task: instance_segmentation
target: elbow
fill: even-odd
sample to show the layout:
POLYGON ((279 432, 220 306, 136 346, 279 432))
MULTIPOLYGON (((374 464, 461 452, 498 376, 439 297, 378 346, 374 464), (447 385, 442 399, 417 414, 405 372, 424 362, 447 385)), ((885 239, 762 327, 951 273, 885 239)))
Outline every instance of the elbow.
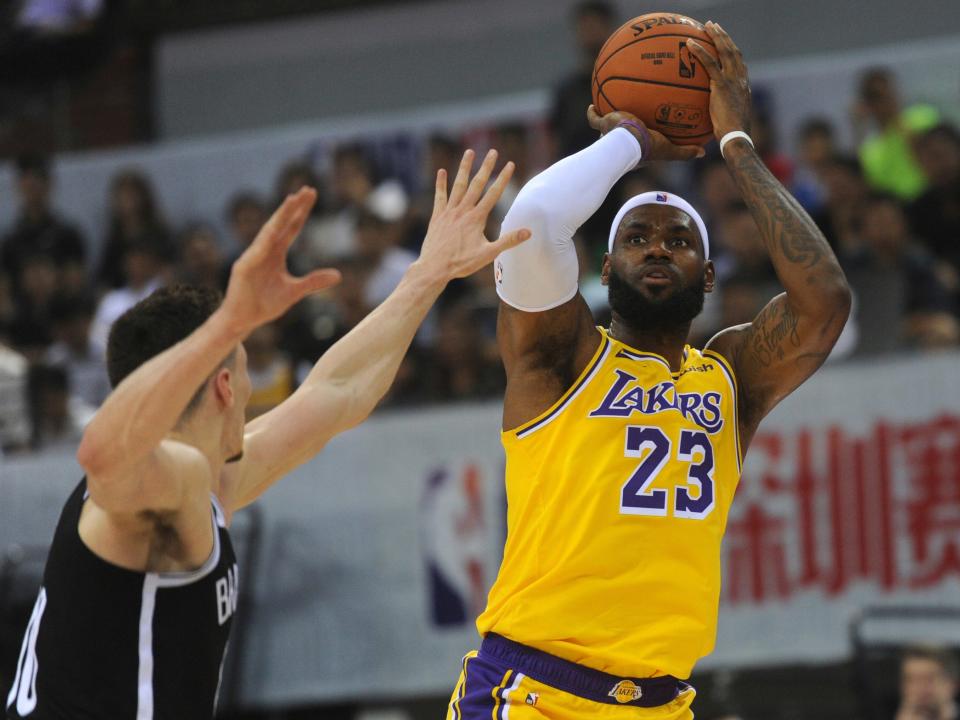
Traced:
POLYGON ((102 458, 103 454, 96 446, 96 441, 92 438, 89 430, 83 434, 82 439, 75 456, 78 463, 87 475, 96 475, 98 470, 103 464, 102 458))

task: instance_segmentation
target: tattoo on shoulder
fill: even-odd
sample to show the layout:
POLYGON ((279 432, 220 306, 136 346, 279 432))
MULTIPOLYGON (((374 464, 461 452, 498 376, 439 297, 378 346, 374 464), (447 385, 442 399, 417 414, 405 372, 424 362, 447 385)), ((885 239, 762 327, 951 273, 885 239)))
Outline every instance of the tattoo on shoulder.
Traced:
POLYGON ((775 362, 785 359, 787 346, 799 347, 801 342, 797 330, 799 318, 786 302, 773 302, 763 309, 750 327, 737 355, 739 360, 744 352, 748 353, 748 358, 763 367, 768 367, 775 362))

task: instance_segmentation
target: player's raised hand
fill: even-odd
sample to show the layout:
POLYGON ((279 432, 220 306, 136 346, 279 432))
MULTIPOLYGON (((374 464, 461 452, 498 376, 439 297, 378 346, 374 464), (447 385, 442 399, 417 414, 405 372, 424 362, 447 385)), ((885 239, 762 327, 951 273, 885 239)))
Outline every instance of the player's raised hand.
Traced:
POLYGON ((687 46, 708 72, 711 81, 710 86, 711 93, 709 106, 715 137, 719 139, 729 132, 738 130, 750 133, 751 95, 747 69, 740 51, 726 32, 718 25, 711 21, 704 26, 713 41, 719 57, 719 63, 696 40, 687 39, 687 46))
POLYGON ((287 252, 302 228, 317 197, 315 189, 305 187, 288 196, 261 229, 252 243, 233 265, 223 307, 244 330, 250 330, 280 316, 296 303, 308 295, 336 284, 340 279, 340 272, 332 269, 320 269, 302 277, 294 277, 287 271, 287 252))
POLYGON ((592 103, 587 110, 587 118, 591 127, 604 135, 626 121, 633 123, 643 129, 642 131, 631 125, 623 126, 636 137, 642 148, 642 161, 657 161, 688 160, 703 157, 705 153, 702 147, 693 145, 676 145, 658 131, 649 129, 644 123, 635 116, 629 113, 621 111, 614 111, 601 116, 592 103))
POLYGON ((511 161, 506 164, 490 187, 484 192, 497 158, 497 151, 489 150, 477 174, 470 180, 470 173, 474 158, 473 150, 467 150, 463 156, 455 179, 448 195, 446 172, 442 169, 437 173, 434 207, 418 263, 436 273, 445 281, 470 275, 490 263, 502 252, 521 243, 530 236, 529 230, 521 229, 507 234, 492 242, 485 237, 484 232, 488 217, 502 194, 514 171, 514 165, 511 161))

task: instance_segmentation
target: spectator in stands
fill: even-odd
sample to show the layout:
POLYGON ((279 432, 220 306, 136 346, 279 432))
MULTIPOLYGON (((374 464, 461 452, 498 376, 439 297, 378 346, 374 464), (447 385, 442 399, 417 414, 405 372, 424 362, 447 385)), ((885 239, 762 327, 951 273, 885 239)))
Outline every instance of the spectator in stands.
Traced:
POLYGON ((837 152, 832 124, 826 118, 814 117, 806 120, 801 126, 798 133, 798 160, 794 174, 791 192, 810 214, 820 213, 826 201, 827 192, 824 176, 825 170, 837 152))
POLYGON ((433 133, 427 140, 424 146, 422 169, 418 190, 410 202, 408 231, 402 243, 403 247, 414 251, 418 251, 423 238, 433 209, 435 185, 435 179, 440 168, 446 170, 448 177, 454 177, 464 148, 461 142, 452 136, 442 133, 433 133))
POLYGON ((928 189, 910 207, 911 228, 932 252, 951 264, 956 272, 960 274, 960 131, 953 125, 941 124, 921 135, 916 142, 917 157, 929 181, 928 189))
POLYGON ((862 251, 848 259, 845 270, 856 299, 856 318, 860 337, 857 353, 862 355, 913 347, 927 348, 953 345, 960 341, 960 325, 953 314, 954 307, 952 297, 939 277, 936 259, 921 246, 911 240, 904 210, 894 196, 879 194, 870 197, 865 205, 859 228, 864 245, 862 251))
POLYGON ((59 275, 56 264, 50 255, 39 251, 28 252, 24 250, 19 259, 20 274, 16 283, 20 290, 14 302, 15 314, 9 330, 9 338, 14 347, 32 360, 40 357, 53 340, 52 325, 51 303, 59 288, 59 275))
POLYGON ((0 454, 19 451, 27 448, 30 440, 30 431, 29 414, 27 408, 27 376, 29 364, 26 358, 9 347, 0 342, 0 454))
POLYGON ((709 156, 699 164, 697 182, 697 194, 702 201, 705 219, 710 233, 721 220, 728 208, 742 202, 742 196, 726 166, 724 160, 718 155, 709 156))
POLYGON ((613 4, 602 0, 583 0, 574 7, 573 19, 578 55, 576 68, 563 79, 555 91, 549 121, 554 141, 554 156, 558 158, 570 155, 584 148, 596 139, 596 132, 589 127, 586 118, 586 108, 592 102, 591 79, 594 63, 603 45, 617 27, 617 13, 613 4))
POLYGON ((126 281, 125 257, 129 248, 133 246, 152 246, 162 264, 171 265, 175 259, 175 248, 166 224, 161 216, 151 184, 145 175, 136 170, 128 169, 116 174, 112 180, 110 191, 110 214, 108 235, 103 250, 97 275, 98 282, 106 289, 122 288, 126 281))
POLYGON ((246 416, 248 421, 274 408, 294 392, 294 376, 291 361, 279 348, 280 331, 277 323, 268 323, 257 328, 245 339, 244 344, 247 354, 247 365, 252 387, 252 393, 247 405, 246 416))
POLYGON ((146 237, 142 240, 128 245, 122 258, 125 278, 125 283, 122 287, 109 291, 102 297, 95 314, 92 324, 90 336, 95 352, 105 357, 106 346, 109 330, 114 321, 128 309, 164 284, 167 279, 166 249, 151 242, 157 238, 146 237))
POLYGON ((404 198, 385 196, 381 202, 373 203, 373 207, 364 210, 358 215, 355 242, 358 254, 369 269, 364 291, 364 300, 368 308, 377 307, 397 285, 408 267, 417 258, 413 253, 399 246, 402 235, 402 220, 406 210, 404 198))
POLYGON ((225 260, 215 231, 211 226, 197 223, 189 226, 181 233, 179 251, 180 261, 177 269, 178 281, 217 290, 223 290, 224 270, 225 260))
POLYGON ((89 406, 96 408, 105 400, 110 391, 110 386, 104 358, 95 351, 90 340, 90 330, 95 308, 93 301, 85 296, 58 295, 50 307, 53 320, 53 333, 56 341, 47 351, 44 357, 45 364, 62 368, 66 371, 71 392, 89 406))
POLYGON ((960 682, 960 666, 955 655, 947 648, 921 647, 911 647, 904 652, 901 663, 900 680, 900 705, 893 720, 957 720, 960 716, 960 708, 955 700, 960 682))
POLYGON ((67 371, 60 367, 35 364, 29 369, 28 392, 32 430, 30 445, 33 450, 54 450, 75 451, 81 439, 84 428, 94 414, 94 409, 87 406, 80 400, 70 395, 67 371))
POLYGON ((242 191, 233 195, 228 203, 227 218, 233 243, 229 256, 230 263, 238 257, 251 243, 265 222, 268 216, 266 205, 262 198, 253 191, 242 191))
POLYGON ((466 300, 442 307, 439 314, 437 340, 431 368, 428 395, 434 401, 448 400, 458 401, 496 397, 505 390, 505 376, 497 356, 490 357, 485 351, 485 343, 474 308, 466 300))
POLYGON ((813 214, 814 220, 843 264, 846 258, 859 252, 862 246, 858 230, 869 193, 859 162, 855 157, 838 155, 827 161, 821 170, 821 175, 826 193, 823 205, 819 212, 813 214))
POLYGON ((793 181, 793 162, 787 155, 780 151, 772 116, 772 100, 769 98, 758 104, 758 95, 761 99, 764 95, 754 91, 754 109, 752 115, 751 135, 757 152, 772 174, 786 187, 790 187, 793 181))
POLYGON ((530 129, 523 122, 513 122, 500 125, 496 128, 493 146, 499 150, 499 161, 501 166, 510 160, 515 163, 516 168, 509 184, 498 202, 498 207, 502 209, 499 220, 511 205, 520 189, 535 173, 532 163, 530 141, 530 129))
POLYGON ((50 198, 52 183, 51 171, 48 159, 39 155, 23 155, 16 159, 17 182, 16 186, 20 200, 19 215, 5 236, 0 247, 0 266, 9 279, 14 298, 20 293, 19 281, 23 275, 23 264, 27 256, 43 255, 49 258, 56 269, 58 286, 77 289, 84 284, 86 275, 85 265, 86 247, 83 239, 77 230, 63 220, 51 209, 50 198))
POLYGON ((855 136, 862 141, 858 150, 867 182, 873 189, 892 193, 903 201, 914 200, 924 189, 927 181, 915 157, 912 146, 915 136, 937 124, 940 115, 933 106, 918 104, 902 110, 894 75, 888 67, 874 67, 861 74, 859 86, 859 100, 853 111, 855 136))

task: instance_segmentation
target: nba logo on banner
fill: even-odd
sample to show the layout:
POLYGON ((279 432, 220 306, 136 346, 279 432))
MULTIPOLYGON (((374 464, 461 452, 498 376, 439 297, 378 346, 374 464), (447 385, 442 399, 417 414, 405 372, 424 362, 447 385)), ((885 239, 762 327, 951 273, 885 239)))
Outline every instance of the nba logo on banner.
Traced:
POLYGON ((668 197, 666 194, 662 193, 657 193, 656 198, 657 202, 666 202, 668 201, 668 197))

